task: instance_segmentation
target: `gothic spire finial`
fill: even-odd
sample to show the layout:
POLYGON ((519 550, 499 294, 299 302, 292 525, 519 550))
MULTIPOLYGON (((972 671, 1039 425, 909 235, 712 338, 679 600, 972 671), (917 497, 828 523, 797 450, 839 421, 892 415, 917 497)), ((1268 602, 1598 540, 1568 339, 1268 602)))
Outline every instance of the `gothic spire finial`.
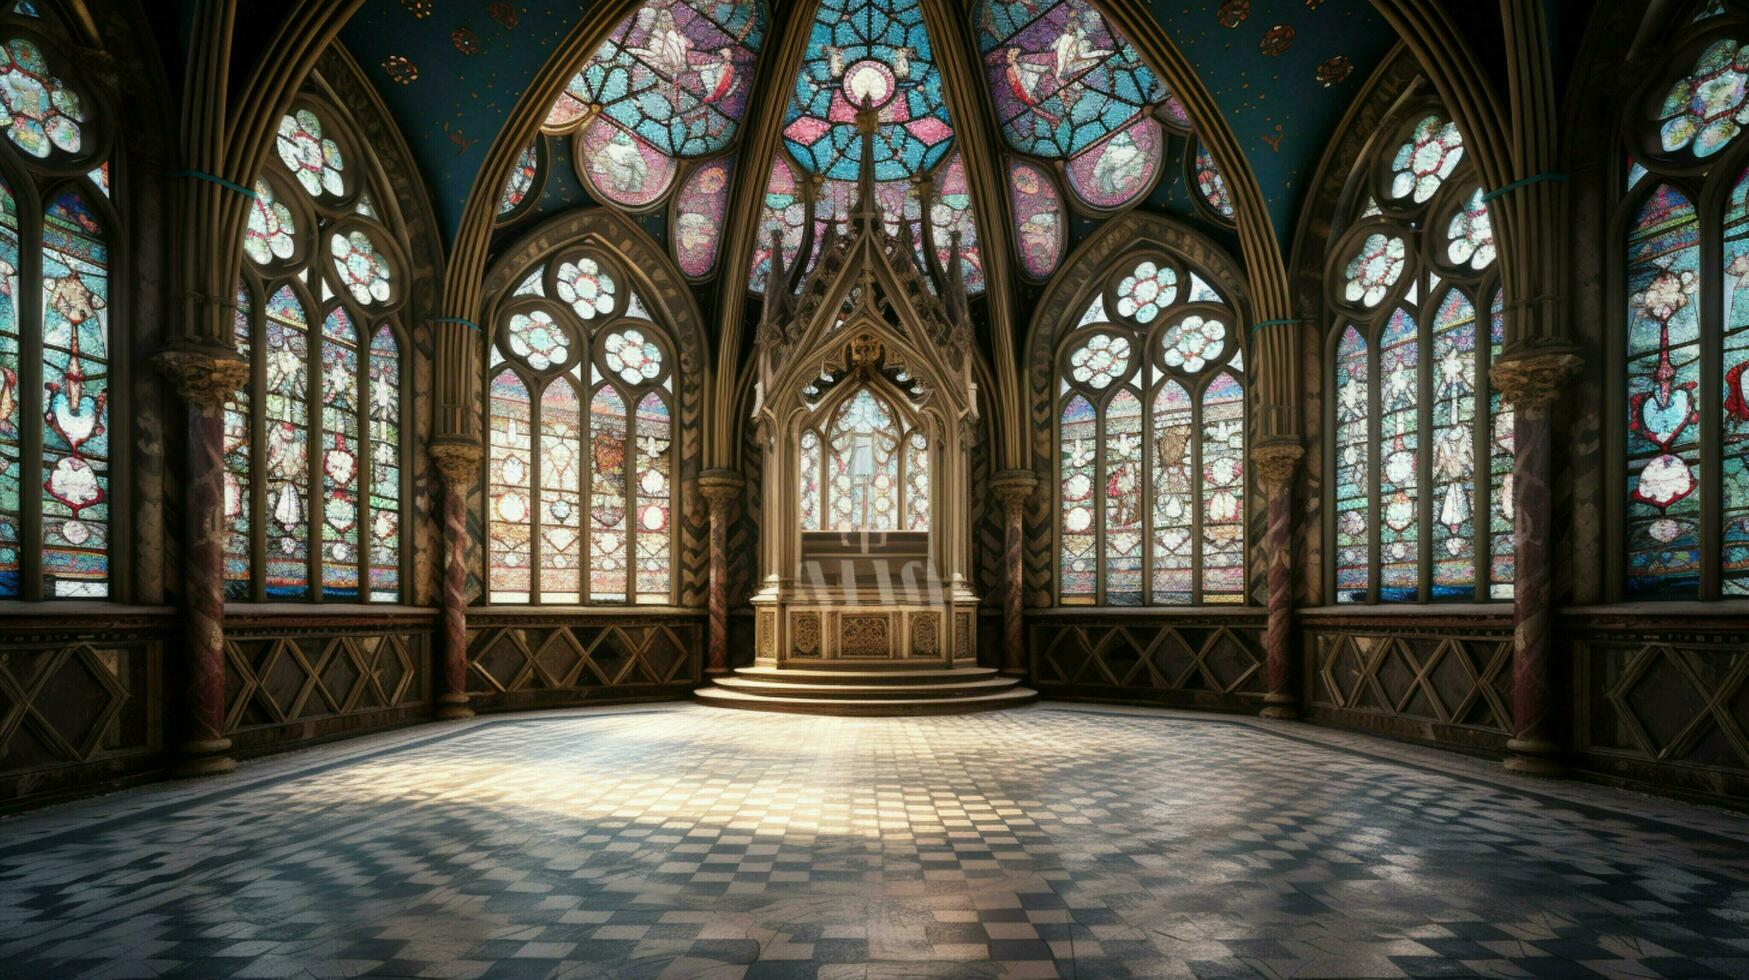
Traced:
POLYGON ((858 184, 859 198, 854 221, 858 228, 873 227, 879 220, 879 203, 875 191, 874 160, 874 135, 879 126, 879 120, 871 98, 865 96, 857 116, 857 125, 860 135, 861 158, 859 162, 858 184))
POLYGON ((787 276, 783 262, 782 230, 775 226, 770 230, 771 242, 771 254, 765 282, 762 321, 767 328, 777 328, 781 320, 788 316, 790 294, 787 276))

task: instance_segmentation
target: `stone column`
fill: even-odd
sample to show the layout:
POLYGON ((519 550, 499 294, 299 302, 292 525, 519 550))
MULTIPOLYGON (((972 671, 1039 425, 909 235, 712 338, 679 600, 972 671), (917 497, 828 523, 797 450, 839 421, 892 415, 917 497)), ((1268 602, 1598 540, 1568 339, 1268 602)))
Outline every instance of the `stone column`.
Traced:
POLYGON ((701 473, 698 482, 699 490, 706 500, 709 508, 708 623, 708 643, 705 673, 706 677, 721 677, 731 673, 728 660, 727 553, 728 530, 738 515, 738 504, 745 490, 745 480, 741 474, 733 470, 713 469, 701 473))
POLYGON ((1003 555, 1004 587, 1003 647, 1001 674, 1023 677, 1026 673, 1024 626, 1024 605, 1023 520, 1026 505, 1035 491, 1038 483, 1037 475, 1029 470, 1009 470, 995 474, 990 490, 1002 506, 1004 534, 1004 551, 1003 555))
POLYGON ((1504 765, 1508 770, 1529 775, 1556 776, 1565 772, 1560 757, 1566 740, 1555 724, 1557 705, 1552 676, 1551 561, 1550 546, 1552 409, 1569 380, 1580 372, 1583 360, 1569 349, 1508 352, 1490 370, 1491 383, 1515 413, 1515 458, 1512 489, 1515 543, 1513 697, 1514 735, 1507 745, 1509 753, 1504 765))
POLYGON ((155 365, 172 381, 188 409, 188 442, 185 508, 185 633, 187 638, 186 697, 188 720, 185 739, 179 744, 172 773, 179 776, 210 775, 232 771, 237 763, 229 754, 232 742, 226 735, 223 554, 227 533, 224 522, 224 402, 247 382, 249 366, 227 347, 185 348, 166 350, 155 358, 155 365))
POLYGON ((468 537, 466 515, 466 495, 478 476, 483 450, 479 443, 466 439, 452 438, 432 443, 429 451, 443 481, 442 519, 444 559, 443 563, 441 660, 442 690, 437 699, 436 717, 447 720, 467 719, 474 715, 466 692, 467 684, 466 590, 468 537))
POLYGON ((1267 689, 1260 715, 1267 718, 1292 719, 1299 717, 1292 640, 1293 570, 1292 562, 1293 492, 1296 472, 1304 451, 1297 439, 1266 441, 1252 449, 1251 460, 1267 500, 1267 522, 1264 545, 1267 567, 1267 621, 1264 639, 1267 689))

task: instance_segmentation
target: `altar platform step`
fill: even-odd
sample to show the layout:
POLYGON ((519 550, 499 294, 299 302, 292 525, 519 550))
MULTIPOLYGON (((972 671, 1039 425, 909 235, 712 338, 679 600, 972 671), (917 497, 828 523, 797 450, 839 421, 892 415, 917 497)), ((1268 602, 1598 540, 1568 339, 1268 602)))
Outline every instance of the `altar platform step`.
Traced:
POLYGON ((1004 676, 990 668, 896 670, 886 664, 870 671, 835 665, 827 669, 739 668, 733 676, 719 678, 714 686, 694 692, 701 703, 741 709, 813 714, 856 716, 940 715, 984 711, 1023 705, 1036 700, 1038 692, 1020 686, 1018 678, 1004 676))

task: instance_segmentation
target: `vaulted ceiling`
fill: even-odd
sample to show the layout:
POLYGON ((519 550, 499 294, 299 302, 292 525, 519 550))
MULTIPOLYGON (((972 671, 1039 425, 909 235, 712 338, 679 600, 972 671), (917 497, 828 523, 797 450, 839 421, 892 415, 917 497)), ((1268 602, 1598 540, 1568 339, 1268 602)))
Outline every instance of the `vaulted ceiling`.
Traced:
MULTIPOLYGON (((1277 237, 1284 242, 1292 233, 1305 183, 1345 109, 1395 38, 1368 0, 1149 0, 1147 7, 1216 100, 1257 175, 1277 237)), ((576 0, 367 0, 342 33, 342 40, 370 77, 401 128, 430 186, 446 235, 454 232, 487 150, 519 96, 561 41, 579 22, 587 5, 576 0)), ((1166 186, 1176 175, 1170 171, 1149 206, 1188 213, 1187 193, 1166 186)), ((788 80, 759 82, 771 97, 787 97, 788 80)), ((773 24, 785 18, 794 0, 771 0, 773 24)))

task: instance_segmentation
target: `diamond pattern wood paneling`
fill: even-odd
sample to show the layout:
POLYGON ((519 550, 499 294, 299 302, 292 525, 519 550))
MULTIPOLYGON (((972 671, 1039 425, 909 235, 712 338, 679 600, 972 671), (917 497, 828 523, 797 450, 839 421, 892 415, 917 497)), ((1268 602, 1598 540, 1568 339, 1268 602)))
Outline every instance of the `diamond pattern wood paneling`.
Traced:
POLYGON ((226 633, 226 729, 241 752, 275 746, 286 740, 315 738, 335 733, 381 727, 423 716, 428 707, 429 633, 424 629, 369 631, 357 626, 272 627, 236 626, 226 633))
POLYGON ((469 695, 477 710, 506 710, 608 699, 619 700, 682 696, 701 681, 704 623, 697 617, 588 617, 474 612, 469 616, 468 671, 469 695))
POLYGON ((1349 626, 1306 630, 1303 693, 1308 716, 1435 742, 1450 742, 1468 747, 1501 746, 1511 733, 1511 676, 1512 642, 1510 630, 1416 626, 1396 627, 1349 626))
POLYGON ((1251 710, 1263 695, 1262 611, 1254 618, 1147 618, 1089 615, 1035 621, 1029 625, 1033 683, 1046 697, 1176 703, 1234 710, 1251 710))

